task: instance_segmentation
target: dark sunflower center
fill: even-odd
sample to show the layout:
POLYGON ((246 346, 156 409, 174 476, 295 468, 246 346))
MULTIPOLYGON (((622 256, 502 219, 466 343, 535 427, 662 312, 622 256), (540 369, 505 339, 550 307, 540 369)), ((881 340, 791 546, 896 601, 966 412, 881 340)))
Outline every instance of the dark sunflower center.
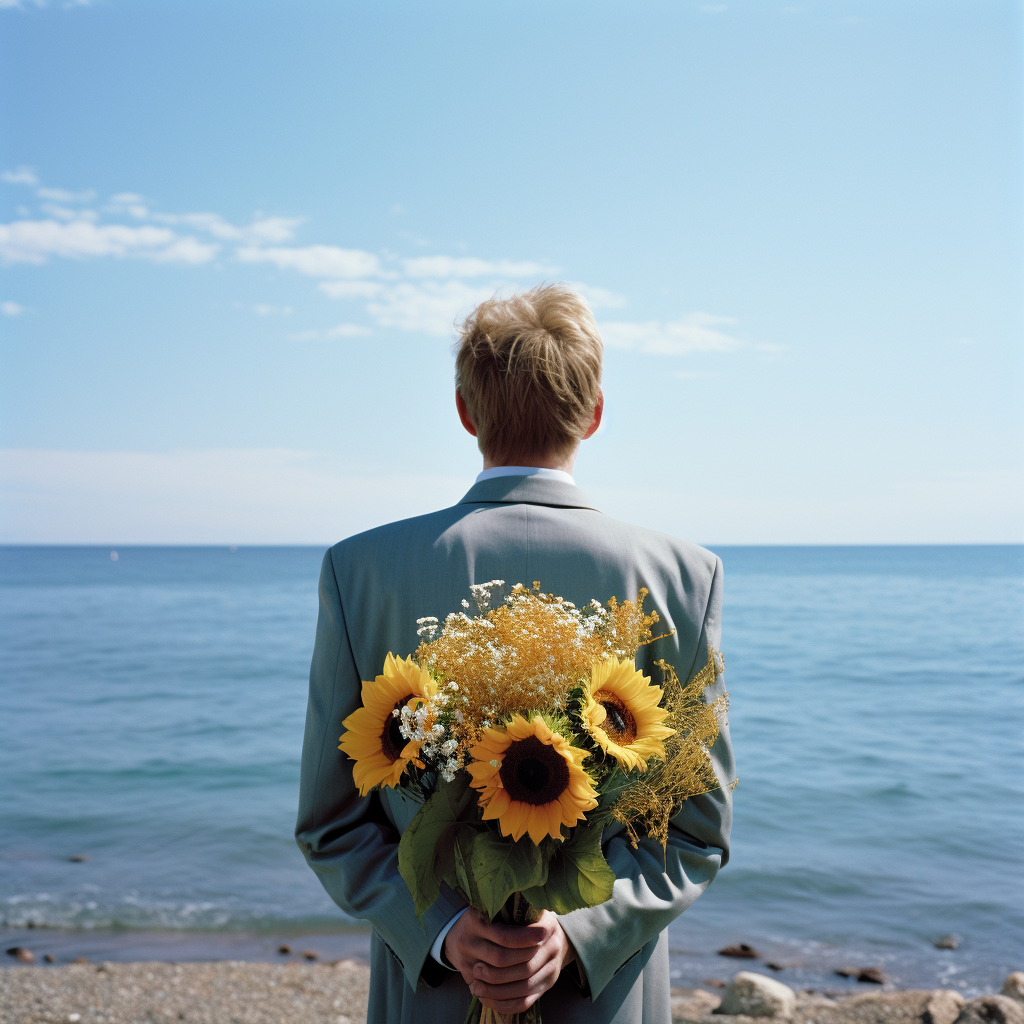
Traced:
POLYGON ((503 785, 512 799, 536 805, 545 804, 557 799, 567 788, 569 781, 569 768, 564 758, 551 746, 543 743, 534 735, 525 739, 512 742, 506 750, 499 773, 503 785))
POLYGON ((615 694, 605 691, 600 691, 594 698, 606 710, 606 719, 601 725, 610 738, 621 745, 628 745, 635 741, 637 733, 636 721, 632 713, 620 698, 615 694))
MULTIPOLYGON (((381 745, 383 754, 393 763, 398 760, 405 746, 408 741, 402 736, 400 729, 400 718, 392 714, 388 715, 381 737, 381 745)), ((410 693, 399 701, 395 703, 394 708, 400 711, 414 695, 410 693)))

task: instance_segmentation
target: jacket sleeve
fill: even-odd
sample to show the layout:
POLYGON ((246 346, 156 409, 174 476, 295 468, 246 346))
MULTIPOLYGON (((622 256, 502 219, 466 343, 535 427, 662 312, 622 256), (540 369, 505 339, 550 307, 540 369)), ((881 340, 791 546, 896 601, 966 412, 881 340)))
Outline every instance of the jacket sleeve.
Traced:
POLYGON ((413 899, 398 870, 398 834, 383 811, 377 794, 361 797, 352 779, 352 763, 338 748, 343 720, 361 704, 361 681, 354 661, 331 550, 323 560, 319 589, 319 611, 312 663, 302 759, 296 840, 304 856, 335 903, 350 916, 369 921, 401 966, 413 991, 422 973, 429 985, 450 973, 428 957, 436 933, 466 904, 446 886, 421 923, 415 914, 413 899))
MULTIPOLYGON (((697 899, 728 859, 734 765, 728 727, 724 722, 711 752, 720 788, 687 801, 671 821, 667 849, 652 839, 642 839, 635 850, 624 833, 613 834, 604 845, 605 855, 616 876, 612 898, 603 904, 571 913, 561 918, 562 927, 578 953, 592 998, 596 999, 618 970, 697 899)), ((720 559, 716 559, 706 610, 688 679, 707 663, 709 646, 719 650, 723 569, 720 559)), ((709 702, 725 691, 721 675, 704 696, 709 702)), ((681 659, 690 652, 678 651, 681 659)))

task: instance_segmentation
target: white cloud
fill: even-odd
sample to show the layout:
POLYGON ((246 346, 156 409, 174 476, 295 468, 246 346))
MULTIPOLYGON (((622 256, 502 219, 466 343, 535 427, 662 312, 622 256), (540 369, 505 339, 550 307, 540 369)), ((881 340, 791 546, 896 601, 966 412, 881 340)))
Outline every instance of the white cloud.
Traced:
POLYGON ((333 299, 353 298, 372 298, 378 295, 384 290, 384 286, 380 283, 368 281, 329 281, 318 284, 320 290, 333 299))
MULTIPOLYGON (((13 171, 4 171, 0 176, 0 180, 12 184, 22 184, 30 186, 35 186, 39 184, 37 177, 31 169, 25 166, 21 166, 13 171)), ((0 0, 0 6, 4 1, 0 0)))
POLYGON ((261 316, 282 315, 289 315, 293 312, 293 308, 289 306, 278 306, 266 304, 257 304, 252 307, 256 313, 261 316))
POLYGON ((728 325, 736 322, 733 318, 697 312, 689 314, 676 321, 668 323, 653 321, 639 323, 623 322, 610 322, 601 324, 601 336, 608 347, 661 355, 683 355, 695 352, 730 352, 744 346, 742 341, 718 329, 719 325, 728 325))
POLYGON ((205 231, 217 238, 228 241, 245 241, 253 244, 288 241, 292 238, 295 226, 301 223, 301 219, 280 217, 260 218, 243 227, 234 226, 216 213, 196 213, 176 214, 150 213, 145 207, 130 204, 126 207, 132 215, 141 218, 148 217, 159 223, 174 225, 182 224, 197 230, 205 231))
POLYGON ((246 236, 257 242, 270 243, 278 243, 290 240, 293 236, 295 227, 303 222, 303 218, 266 217, 255 220, 243 230, 246 236))
MULTIPOLYGON (((408 258, 325 244, 286 246, 302 219, 256 215, 248 225, 235 225, 216 212, 166 213, 152 211, 137 192, 114 193, 104 213, 146 223, 99 223, 96 211, 60 205, 57 201, 82 202, 95 193, 37 187, 38 194, 54 201, 43 205, 48 220, 25 219, 0 226, 0 262, 44 264, 49 257, 135 256, 165 263, 203 264, 215 259, 222 243, 233 243, 239 264, 267 264, 318 279, 318 288, 330 298, 360 301, 377 325, 439 336, 450 336, 457 321, 499 289, 512 290, 510 281, 556 275, 558 269, 538 262, 442 255, 408 258), (209 241, 177 233, 182 227, 206 236, 209 241), (398 264, 403 274, 389 268, 398 264)), ((696 312, 671 323, 610 321, 601 328, 608 347, 667 355, 732 350, 745 344, 724 329, 734 320, 696 312)), ((616 309, 627 305, 625 296, 609 289, 569 282, 596 309, 616 309)), ((354 337, 369 329, 349 323, 329 332, 301 332, 292 338, 354 337)), ((2 175, 9 182, 39 186, 31 168, 19 167, 2 175)), ((252 308, 261 316, 284 313, 286 308, 261 303, 252 308)), ((753 346, 767 353, 780 347, 753 346)))
POLYGON ((14 317, 18 316, 25 312, 25 307, 14 301, 7 300, 0 305, 0 309, 5 316, 14 317))
POLYGON ((0 543, 295 543, 326 544, 393 519, 421 514, 459 501, 473 477, 355 472, 328 453, 280 449, 231 449, 175 451, 166 453, 9 449, 0 452, 0 543))
POLYGON ((459 257, 433 256, 408 259, 404 260, 404 269, 407 276, 415 278, 441 278, 495 276, 514 278, 543 276, 556 273, 558 269, 531 262, 517 262, 505 260, 489 261, 472 257, 459 257))
POLYGON ((355 337, 371 335, 372 331, 365 326, 351 323, 344 323, 336 326, 326 332, 326 337, 330 338, 343 337, 355 337))
POLYGON ((243 262, 270 262, 282 269, 293 269, 312 277, 335 278, 359 278, 380 275, 381 269, 378 257, 361 250, 347 249, 325 245, 313 245, 301 248, 261 248, 253 246, 242 247, 237 250, 237 257, 243 262))
POLYGON ((323 331, 312 329, 292 333, 287 336, 287 340, 294 341, 310 341, 337 338, 347 338, 367 336, 372 334, 371 330, 366 326, 350 323, 343 323, 323 331))
POLYGON ((219 249, 218 245, 210 243, 203 243, 190 236, 186 236, 178 239, 164 249, 153 252, 150 257, 158 262, 169 262, 195 264, 201 264, 213 259, 219 249))
POLYGON ((217 246, 205 245, 192 238, 177 236, 168 229, 149 226, 97 225, 81 220, 63 224, 55 220, 39 221, 24 220, 0 225, 0 261, 7 263, 25 263, 42 264, 51 255, 73 258, 96 256, 144 256, 164 262, 202 263, 211 259, 217 250, 217 246))
POLYGON ((583 295, 593 309, 602 308, 620 308, 626 305, 626 297, 620 294, 603 288, 589 286, 581 282, 570 281, 565 283, 575 291, 583 295))
POLYGON ((458 319, 470 312, 475 305, 494 294, 494 287, 473 287, 455 279, 443 282, 426 281, 420 284, 402 283, 387 287, 376 300, 367 303, 367 309, 380 325, 408 331, 420 331, 439 336, 450 336, 458 319))
POLYGON ((36 194, 41 198, 50 200, 61 203, 79 203, 88 202, 95 198, 95 192, 91 190, 75 193, 63 189, 55 188, 39 187, 36 194))
POLYGON ((716 14, 723 13, 727 10, 727 5, 723 3, 708 3, 700 6, 699 9, 702 13, 716 14))
POLYGON ((46 203, 41 205, 41 210, 50 216, 63 220, 80 220, 95 221, 99 218, 94 211, 86 209, 84 210, 74 210, 66 207, 62 207, 52 203, 46 203))

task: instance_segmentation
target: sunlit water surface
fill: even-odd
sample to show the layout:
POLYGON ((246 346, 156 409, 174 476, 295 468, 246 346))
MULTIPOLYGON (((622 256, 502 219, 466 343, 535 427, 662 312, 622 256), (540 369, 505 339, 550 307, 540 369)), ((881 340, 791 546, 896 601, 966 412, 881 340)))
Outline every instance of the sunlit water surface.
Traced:
MULTIPOLYGON (((835 967, 876 965, 898 984, 993 989, 1010 969, 1024 967, 1024 547, 793 548, 719 548, 726 567, 724 645, 739 773, 732 861, 704 896, 671 927, 675 984, 727 977, 738 965, 715 955, 720 945, 745 940, 784 969, 778 976, 794 986, 843 987, 835 967), (957 951, 935 950, 933 942, 949 932, 961 937, 957 951)), ((10 938, 29 925, 59 927, 60 948, 100 943, 111 957, 148 943, 186 955, 223 956, 234 932, 252 955, 274 955, 266 935, 338 932, 345 922, 297 853, 292 833, 321 549, 305 548, 120 548, 115 562, 108 548, 0 548, 0 771, 0 920, 10 938)))

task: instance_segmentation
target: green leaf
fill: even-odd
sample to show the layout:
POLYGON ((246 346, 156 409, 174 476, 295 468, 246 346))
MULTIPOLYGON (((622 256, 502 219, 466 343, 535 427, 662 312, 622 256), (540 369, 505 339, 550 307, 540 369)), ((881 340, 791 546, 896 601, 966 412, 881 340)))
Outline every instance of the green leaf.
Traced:
POLYGON ((472 888, 468 891, 474 906, 488 914, 493 920, 511 894, 543 884, 547 871, 539 848, 527 836, 516 842, 495 832, 488 830, 477 835, 472 844, 469 863, 462 865, 472 888))
POLYGON ((471 868, 471 850, 476 837, 461 830, 454 835, 453 851, 455 887, 461 890, 471 905, 478 908, 483 904, 475 883, 475 877, 471 868))
POLYGON ((562 855, 568 861, 574 864, 578 874, 578 887, 585 906, 594 906, 604 902, 611 898, 615 876, 603 854, 601 847, 603 828, 596 826, 577 826, 572 837, 563 848, 562 855))
POLYGON ((417 915, 420 920, 439 895, 439 883, 435 865, 438 851, 447 848, 441 844, 445 833, 465 815, 475 811, 475 793, 469 789, 469 776, 461 772, 455 779, 438 790, 423 806, 403 833, 399 844, 398 857, 399 871, 413 896, 417 915))
POLYGON ((553 853, 548 867, 547 880, 541 885, 521 892, 532 906, 562 914, 603 903, 611 897, 615 875, 601 852, 602 827, 598 825, 578 825, 559 850, 553 853))

